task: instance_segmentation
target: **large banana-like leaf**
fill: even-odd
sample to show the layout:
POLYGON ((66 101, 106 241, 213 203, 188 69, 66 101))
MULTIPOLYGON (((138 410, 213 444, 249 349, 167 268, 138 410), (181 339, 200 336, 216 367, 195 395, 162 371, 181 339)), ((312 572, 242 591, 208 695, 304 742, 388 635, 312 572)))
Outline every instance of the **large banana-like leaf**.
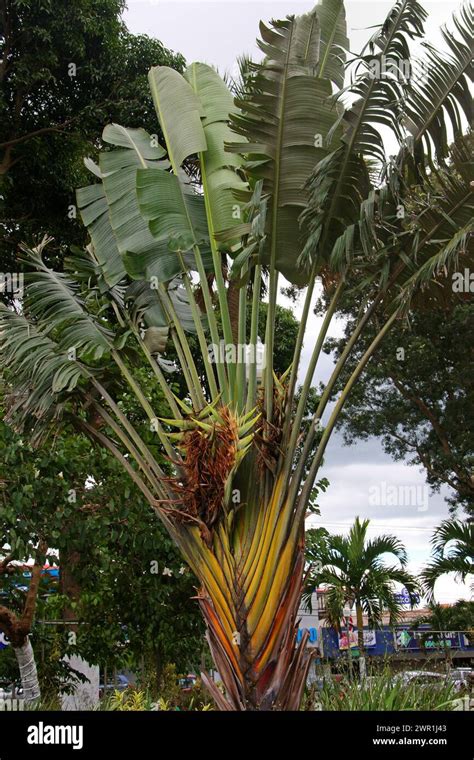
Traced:
POLYGON ((158 241, 164 241, 178 252, 184 253, 203 242, 207 243, 208 231, 203 197, 194 193, 184 191, 184 187, 177 175, 166 172, 152 172, 142 169, 137 172, 137 197, 141 215, 148 222, 151 233, 158 241))
POLYGON ((34 324, 1 303, 0 308, 0 348, 3 366, 11 371, 15 379, 15 396, 6 416, 6 421, 18 431, 31 433, 33 444, 42 441, 48 422, 60 416, 60 396, 62 392, 69 392, 74 390, 83 376, 82 370, 78 363, 72 360, 66 351, 59 351, 56 343, 47 336, 38 331, 34 324))
MULTIPOLYGON (((414 229, 409 237, 404 240, 403 246, 410 258, 411 270, 403 285, 400 297, 415 307, 426 309, 444 306, 460 297, 452 287, 441 287, 446 278, 451 279, 453 272, 461 272, 474 266, 474 169, 472 159, 473 140, 471 135, 465 138, 459 138, 450 151, 450 167, 443 167, 430 177, 426 177, 423 185, 415 187, 412 192, 411 207, 414 229)), ((410 204, 410 196, 404 201, 410 204)))
POLYGON ((28 265, 33 266, 35 270, 25 273, 25 286, 24 309, 34 320, 41 323, 43 334, 54 334, 59 348, 66 352, 74 349, 75 354, 93 359, 99 359, 110 350, 113 334, 106 326, 100 325, 94 320, 79 297, 77 283, 65 274, 56 272, 46 266, 41 257, 41 248, 32 250, 26 249, 24 259, 28 265))
POLYGON ((102 183, 101 182, 81 188, 76 191, 76 197, 82 220, 89 233, 93 247, 95 256, 99 265, 106 286, 110 288, 118 284, 124 277, 126 273, 120 252, 110 221, 108 204, 102 183))
POLYGON ((184 160, 193 154, 198 154, 208 148, 201 122, 202 107, 197 97, 188 83, 177 71, 164 66, 152 68, 149 73, 149 83, 155 107, 166 144, 169 158, 176 175, 184 160))
MULTIPOLYGON (((221 232, 235 228, 243 221, 240 206, 237 202, 236 196, 245 192, 247 185, 239 176, 236 170, 243 167, 243 157, 225 151, 225 143, 236 138, 229 125, 230 114, 238 112, 232 96, 223 80, 213 69, 204 64, 194 63, 186 71, 184 75, 198 98, 202 108, 202 125, 206 140, 207 149, 200 153, 200 166, 210 235, 213 240, 221 232)), ((232 242, 232 232, 227 237, 227 242, 232 242)))
POLYGON ((358 221, 361 202, 366 199, 370 191, 370 179, 367 160, 374 159, 383 162, 385 158, 382 135, 375 125, 388 126, 401 138, 399 102, 402 96, 404 83, 400 77, 388 76, 386 62, 390 61, 392 67, 401 71, 410 54, 407 39, 421 36, 426 13, 416 0, 399 0, 389 14, 382 28, 375 33, 371 40, 371 48, 377 51, 361 61, 362 70, 351 89, 358 97, 354 104, 342 114, 339 125, 342 129, 341 144, 315 167, 309 183, 309 203, 301 217, 308 234, 301 261, 314 262, 317 256, 323 262, 330 257, 333 247, 346 228, 358 221), (379 62, 378 70, 369 65, 374 61, 379 62))
POLYGON ((433 147, 438 161, 447 158, 449 143, 448 135, 451 128, 456 139, 463 133, 462 114, 467 120, 468 124, 472 125, 473 114, 471 86, 474 69, 473 61, 474 49, 474 9, 471 3, 465 2, 458 15, 453 15, 454 33, 445 28, 440 31, 451 55, 439 51, 427 42, 424 46, 427 53, 420 62, 423 76, 414 80, 411 85, 405 107, 404 123, 415 141, 417 160, 430 161, 433 147), (423 147, 426 152, 424 160, 422 151, 423 147))
POLYGON ((144 171, 139 172, 137 188, 141 212, 149 222, 152 234, 158 239, 175 238, 184 251, 211 240, 218 233, 241 223, 235 192, 245 190, 246 185, 235 171, 243 164, 240 156, 224 153, 224 143, 233 136, 229 126, 229 114, 236 111, 232 96, 222 79, 212 68, 203 64, 193 64, 185 73, 184 77, 165 67, 157 67, 150 72, 150 81, 158 117, 167 143, 168 153, 175 175, 164 178, 147 177, 144 171), (198 153, 204 196, 193 194, 181 180, 179 170, 181 163, 193 153, 198 153), (180 119, 176 113, 176 91, 180 94, 180 119), (175 204, 175 213, 170 213, 170 204, 175 204))
POLYGON ((402 189, 395 183, 396 192, 392 192, 389 173, 387 185, 372 191, 361 207, 360 220, 345 230, 334 246, 332 260, 333 266, 343 267, 355 257, 356 266, 367 276, 373 278, 379 288, 386 285, 391 274, 391 295, 399 291, 398 299, 421 308, 436 308, 456 297, 451 288, 440 287, 441 281, 460 268, 473 266, 472 230, 474 223, 474 202, 472 157, 472 136, 458 139, 452 147, 449 165, 440 167, 430 175, 423 174, 421 179, 411 187, 405 182, 402 189), (398 213, 401 209, 410 210, 410 217, 398 213))
POLYGON ((343 88, 344 80, 346 51, 349 50, 349 40, 346 34, 346 24, 344 4, 343 0, 323 0, 315 7, 320 27, 320 46, 317 73, 318 77, 330 79, 338 88, 343 88))
POLYGON ((100 155, 100 165, 103 176, 103 183, 109 207, 109 215, 120 252, 130 275, 137 279, 156 277, 159 282, 168 282, 183 271, 183 266, 175 252, 170 250, 165 240, 161 245, 151 233, 147 224, 140 212, 135 190, 138 169, 165 178, 171 176, 165 171, 169 166, 169 162, 161 160, 166 152, 161 146, 155 144, 155 140, 143 130, 126 129, 114 124, 106 127, 103 133, 103 140, 119 146, 126 146, 122 149, 105 152, 100 155))
MULTIPOLYGON (((117 150, 102 152, 100 156, 100 170, 95 172, 103 182, 78 190, 78 200, 84 224, 88 227, 94 247, 94 253, 98 260, 108 286, 113 287, 127 275, 137 281, 136 289, 128 288, 126 302, 131 308, 132 321, 138 325, 137 316, 140 313, 140 324, 163 331, 167 323, 158 291, 150 283, 171 282, 186 268, 195 266, 193 257, 189 255, 183 260, 169 244, 168 239, 156 240, 150 232, 146 219, 141 215, 136 195, 137 171, 141 170, 165 177, 173 176, 166 171, 170 165, 164 158, 166 152, 146 130, 126 128, 116 124, 110 124, 105 127, 103 134, 104 141, 116 146, 117 150), (138 304, 132 304, 132 294, 140 299, 138 304)), ((191 306, 186 306, 185 298, 180 300, 180 314, 188 329, 192 326, 191 306)))
MULTIPOLYGON (((248 160, 247 171, 255 181, 263 178, 265 195, 269 198, 267 217, 268 243, 263 249, 261 263, 272 264, 291 281, 300 284, 307 282, 308 273, 297 264, 301 247, 297 237, 298 217, 307 202, 306 185, 315 164, 327 154, 326 139, 336 120, 337 112, 330 98, 332 91, 330 78, 318 78, 318 66, 320 58, 321 29, 316 7, 312 12, 303 16, 275 23, 272 27, 260 26, 262 40, 258 43, 267 57, 263 64, 256 66, 256 73, 249 91, 237 103, 242 112, 231 116, 233 130, 244 137, 249 142, 229 145, 229 149, 245 153, 248 160)), ((324 55, 329 62, 328 45, 332 51, 331 35, 343 42, 343 18, 340 13, 330 14, 327 10, 324 17, 325 45, 324 55)), ((331 75, 331 66, 326 74, 331 75)))

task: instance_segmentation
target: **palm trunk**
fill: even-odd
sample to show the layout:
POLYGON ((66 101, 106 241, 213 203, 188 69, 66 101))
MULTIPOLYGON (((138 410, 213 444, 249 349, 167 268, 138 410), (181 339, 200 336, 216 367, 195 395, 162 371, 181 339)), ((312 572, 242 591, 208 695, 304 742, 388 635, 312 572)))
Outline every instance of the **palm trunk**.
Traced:
MULTIPOLYGON (((201 674, 203 681, 220 709, 228 711, 294 711, 299 709, 311 660, 311 651, 306 647, 307 634, 297 646, 297 620, 302 588, 304 563, 303 539, 285 541, 279 556, 262 554, 256 561, 250 580, 245 570, 247 554, 241 562, 234 562, 228 554, 227 572, 220 577, 220 590, 229 589, 231 593, 225 596, 207 584, 198 597, 207 626, 207 637, 213 659, 225 689, 225 697, 206 673, 201 674), (271 567, 272 558, 276 564, 271 567)), ((221 555, 216 551, 213 564, 216 570, 221 555)), ((262 548, 262 536, 255 537, 255 544, 262 548)))
POLYGON ((363 625, 363 611, 360 602, 356 601, 356 616, 358 632, 358 647, 360 656, 364 656, 364 648, 363 625))
POLYGON ((35 661, 34 652, 28 635, 21 646, 17 646, 13 647, 17 659, 25 704, 32 704, 38 701, 41 696, 36 665, 35 661))
POLYGON ((365 676, 366 667, 365 656, 364 644, 363 625, 363 611, 360 602, 356 601, 356 614, 358 633, 359 664, 360 673, 361 677, 365 676))
MULTIPOLYGON (((282 597, 278 615, 265 625, 265 644, 257 651, 252 642, 243 605, 240 612, 239 631, 235 631, 231 641, 225 636, 209 599, 199 598, 208 629, 207 636, 212 656, 226 691, 225 698, 206 672, 201 674, 202 679, 215 701, 219 709, 227 711, 299 711, 311 659, 311 651, 306 648, 307 636, 297 645, 297 617, 301 595, 300 568, 296 568, 296 582, 292 582, 289 594, 282 597), (229 658, 230 650, 237 654, 234 662, 229 658)), ((269 593, 280 591, 276 586, 269 593)), ((243 597, 237 591, 237 597, 243 597)))

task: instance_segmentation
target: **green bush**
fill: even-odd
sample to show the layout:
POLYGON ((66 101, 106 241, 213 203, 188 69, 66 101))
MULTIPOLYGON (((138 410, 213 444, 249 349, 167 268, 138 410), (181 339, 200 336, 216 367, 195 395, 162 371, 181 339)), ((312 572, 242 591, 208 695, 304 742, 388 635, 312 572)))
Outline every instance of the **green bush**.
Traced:
POLYGON ((313 693, 313 709, 344 711, 385 711, 422 710, 430 711, 441 710, 450 710, 454 708, 453 701, 456 697, 453 684, 442 681, 438 684, 405 683, 401 678, 395 678, 393 674, 387 671, 382 674, 365 679, 361 682, 345 679, 338 683, 332 681, 326 682, 322 690, 318 693, 313 693))

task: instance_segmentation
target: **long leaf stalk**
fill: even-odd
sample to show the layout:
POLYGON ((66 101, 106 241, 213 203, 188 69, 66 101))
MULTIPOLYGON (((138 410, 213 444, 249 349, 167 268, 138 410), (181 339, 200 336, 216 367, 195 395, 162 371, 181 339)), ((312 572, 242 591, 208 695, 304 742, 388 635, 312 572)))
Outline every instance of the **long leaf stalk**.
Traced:
POLYGON ((182 418, 181 412, 176 402, 168 384, 160 367, 147 347, 144 341, 141 337, 139 329, 133 323, 126 311, 120 311, 116 303, 112 300, 112 304, 119 320, 120 326, 127 326, 135 338, 137 343, 144 354, 153 372, 156 377, 172 413, 177 420, 182 418))
MULTIPOLYGON (((199 281, 203 296, 210 332, 211 340, 215 346, 219 346, 220 340, 220 336, 211 293, 200 251, 198 246, 194 246, 194 251, 199 277, 199 281)), ((222 396, 225 403, 229 403, 230 399, 229 382, 226 373, 225 363, 221 361, 220 351, 215 359, 219 385, 222 396)), ((215 392, 217 395, 217 388, 215 392)))
MULTIPOLYGON (((95 377, 90 377, 91 382, 109 407, 113 412, 117 418, 130 439, 135 445, 145 459, 149 467, 155 472, 155 476, 159 479, 165 476, 156 460, 139 434, 118 405, 99 381, 95 377)), ((174 451, 174 457, 178 462, 181 457, 174 451)))
POLYGON ((211 398, 215 398, 218 394, 218 391, 212 366, 209 360, 208 342, 205 335, 202 323, 201 315, 195 297, 190 279, 186 274, 184 281, 186 291, 191 308, 201 353, 204 363, 207 381, 208 381, 211 398))
POLYGON ((153 467, 149 464, 146 458, 144 458, 122 429, 100 404, 94 403, 93 407, 102 418, 108 427, 113 430, 117 437, 126 448, 137 464, 146 476, 153 488, 162 498, 168 495, 162 484, 163 473, 158 474, 153 471, 153 467))
POLYGON ((313 383, 313 378, 325 339, 344 287, 344 280, 342 277, 331 299, 320 329, 310 360, 303 385, 301 391, 299 400, 292 424, 292 431, 288 446, 289 451, 295 451, 298 438, 300 435, 300 428, 304 415, 310 389, 313 383))
POLYGON ((145 395, 118 353, 115 350, 110 353, 120 370, 146 414, 167 454, 170 458, 175 459, 177 455, 175 450, 171 445, 162 425, 145 395))
POLYGON ((146 485, 135 469, 110 439, 94 427, 83 419, 77 426, 83 429, 90 437, 98 442, 105 448, 117 459, 134 482, 142 492, 149 503, 153 504, 155 500, 155 496, 146 485))
POLYGON ((346 343, 342 352, 335 365, 322 393, 315 412, 310 422, 304 441, 302 450, 291 478, 290 493, 289 499, 295 499, 300 488, 304 471, 311 453, 314 441, 321 424, 322 418, 335 386, 358 340, 383 297, 383 292, 381 291, 364 313, 346 343))
POLYGON ((307 323, 311 307, 314 290, 316 282, 316 268, 313 267, 310 278, 310 281, 306 290, 305 300, 298 330, 293 357, 289 383, 288 388, 287 415, 286 427, 290 425, 291 412, 297 380, 307 323))
POLYGON ((205 406, 205 398, 192 353, 184 331, 173 304, 165 288, 160 284, 160 291, 163 302, 171 320, 178 339, 183 359, 182 366, 186 365, 189 374, 191 379, 189 390, 193 398, 193 402, 196 406, 196 410, 205 406))
MULTIPOLYGON (((212 256, 214 273, 218 297, 224 340, 227 345, 233 345, 233 337, 226 289, 222 269, 222 260, 220 252, 217 245, 211 210, 209 204, 209 194, 207 190, 207 179, 205 169, 202 173, 202 178, 207 220, 210 234, 210 244, 212 256)), ((236 375, 236 365, 232 362, 227 362, 229 377, 229 384, 230 388, 234 387, 236 375)), ((201 156, 201 164, 204 168, 205 162, 201 156)))
MULTIPOLYGON (((241 276, 244 280, 239 291, 239 308, 238 331, 237 362, 236 383, 234 397, 236 400, 236 409, 240 411, 244 409, 246 398, 246 367, 249 359, 246 354, 242 355, 247 345, 247 294, 246 277, 248 273, 248 265, 247 263, 242 267, 241 276)), ((250 351, 256 352, 251 346, 250 351)))
POLYGON ((250 360, 248 364, 248 380, 246 410, 248 412, 255 407, 256 401, 257 371, 257 364, 256 355, 258 334, 259 314, 261 279, 261 265, 255 264, 254 271, 253 288, 251 310, 250 340, 249 342, 250 350, 250 360))
MULTIPOLYGON (((179 178, 180 168, 171 146, 173 145, 171 140, 167 135, 168 128, 162 105, 159 89, 156 86, 154 78, 150 76, 149 81, 158 116, 168 149, 169 158, 174 175, 179 178)), ((202 263, 202 259, 197 244, 193 248, 199 270, 200 282, 204 298, 212 336, 215 341, 218 336, 207 281, 202 263)), ((215 241, 212 234, 210 236, 210 243, 212 252, 215 274, 219 295, 219 299, 221 302, 221 289, 223 285, 218 279, 219 271, 222 281, 222 273, 219 259, 219 267, 216 268, 217 261, 215 259, 215 241)), ((181 335, 178 329, 178 332, 186 358, 191 358, 192 364, 194 364, 194 360, 183 343, 183 339, 187 344, 184 333, 181 335)), ((188 283, 188 293, 195 308, 196 305, 193 293, 189 293, 192 289, 188 273, 186 270, 184 276, 188 283)), ((192 226, 187 207, 184 203, 190 226, 192 226)), ((193 310, 196 329, 199 330, 196 320, 195 314, 193 310)), ((192 366, 191 364, 191 374, 195 380, 192 366)), ((209 382, 213 384, 213 379, 208 378, 209 382)), ((212 366, 208 369, 212 374, 212 366)), ((202 390, 200 394, 202 397, 202 390)))
POLYGON ((200 409, 200 405, 197 394, 194 387, 187 363, 187 361, 176 329, 170 325, 170 335, 177 354, 179 363, 190 399, 194 409, 196 410, 200 409))
POLYGON ((299 500, 299 504, 298 509, 302 510, 305 509, 309 500, 311 491, 328 442, 343 407, 351 390, 371 357, 376 350, 386 334, 391 328, 396 319, 399 317, 400 309, 394 311, 375 337, 361 358, 342 391, 326 425, 306 478, 299 500))

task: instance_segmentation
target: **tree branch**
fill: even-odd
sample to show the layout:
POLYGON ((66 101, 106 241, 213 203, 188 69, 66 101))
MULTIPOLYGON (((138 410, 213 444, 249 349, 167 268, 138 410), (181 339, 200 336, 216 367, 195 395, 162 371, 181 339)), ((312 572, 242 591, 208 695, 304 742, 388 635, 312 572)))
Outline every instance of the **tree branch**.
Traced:
POLYGON ((49 133, 62 131, 73 122, 77 120, 78 115, 67 120, 61 124, 41 128, 16 138, 14 138, 0 144, 0 148, 7 149, 27 141, 37 136, 49 133))
POLYGON ((25 636, 29 634, 31 627, 36 606, 37 597, 40 583, 44 557, 48 548, 46 541, 40 539, 38 546, 35 561, 32 569, 30 582, 25 601, 24 607, 20 621, 20 627, 25 636))

